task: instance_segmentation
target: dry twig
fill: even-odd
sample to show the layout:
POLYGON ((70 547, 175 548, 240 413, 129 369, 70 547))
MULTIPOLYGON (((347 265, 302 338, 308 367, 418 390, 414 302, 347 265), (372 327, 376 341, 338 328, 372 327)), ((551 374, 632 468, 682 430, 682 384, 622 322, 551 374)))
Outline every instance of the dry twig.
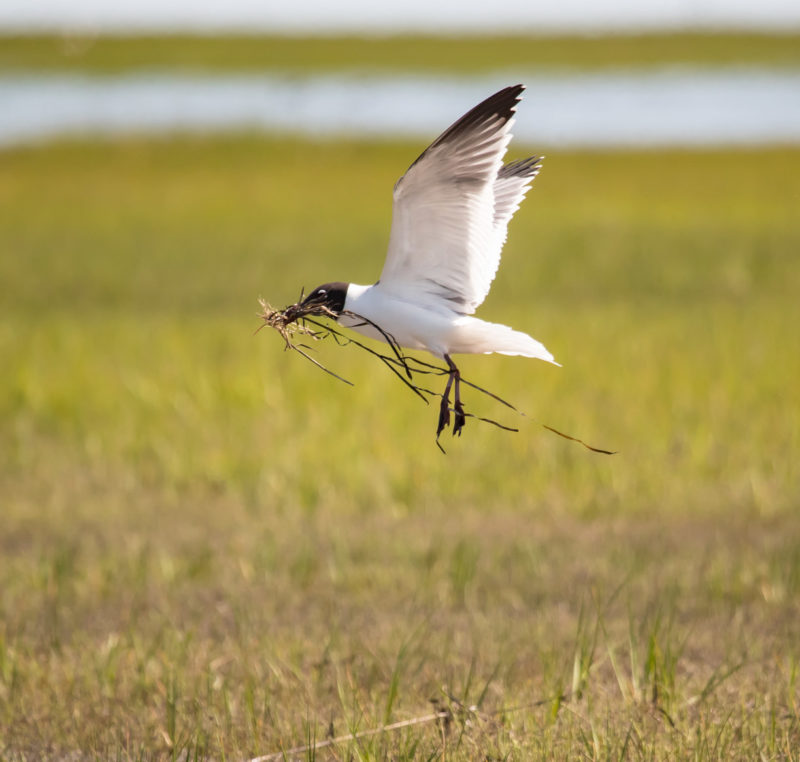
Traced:
POLYGON ((317 751, 321 749, 413 726, 440 721, 444 745, 448 730, 453 722, 458 721, 465 731, 473 726, 477 720, 488 722, 505 715, 539 707, 558 701, 559 706, 570 700, 570 695, 563 694, 531 702, 523 705, 503 708, 488 712, 482 712, 477 705, 467 706, 443 689, 447 701, 443 702, 437 698, 432 700, 434 712, 374 728, 367 729, 297 747, 252 758, 247 762, 269 762, 317 751))
POLYGON ((397 722, 379 727, 348 734, 307 745, 277 752, 250 759, 249 762, 269 762, 273 760, 279 760, 336 745, 407 727, 426 723, 438 720, 448 720, 451 712, 445 711, 439 711, 434 713, 397 722))

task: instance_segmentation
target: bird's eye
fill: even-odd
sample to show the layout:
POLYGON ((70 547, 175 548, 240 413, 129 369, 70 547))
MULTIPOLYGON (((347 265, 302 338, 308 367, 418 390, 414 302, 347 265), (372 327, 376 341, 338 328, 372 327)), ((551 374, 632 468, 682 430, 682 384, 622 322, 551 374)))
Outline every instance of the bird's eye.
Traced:
POLYGON ((324 295, 326 294, 326 290, 324 289, 319 289, 318 294, 320 295, 324 295))

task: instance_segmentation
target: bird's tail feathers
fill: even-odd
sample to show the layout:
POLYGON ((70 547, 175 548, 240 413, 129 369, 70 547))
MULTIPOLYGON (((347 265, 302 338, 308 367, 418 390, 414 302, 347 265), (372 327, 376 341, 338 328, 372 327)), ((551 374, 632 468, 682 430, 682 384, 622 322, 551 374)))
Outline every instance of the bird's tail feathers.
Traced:
POLYGON ((513 329, 506 325, 476 320, 477 325, 471 326, 471 332, 481 347, 478 351, 486 354, 493 353, 508 355, 524 356, 543 360, 559 366, 552 355, 543 344, 525 333, 513 329))

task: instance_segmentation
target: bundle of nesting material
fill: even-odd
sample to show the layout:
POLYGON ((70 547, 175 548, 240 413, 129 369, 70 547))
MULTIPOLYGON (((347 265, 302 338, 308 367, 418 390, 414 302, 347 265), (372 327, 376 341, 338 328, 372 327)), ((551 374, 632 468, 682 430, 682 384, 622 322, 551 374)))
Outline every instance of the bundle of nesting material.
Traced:
POLYGON ((299 333, 316 339, 321 337, 318 331, 313 330, 304 322, 307 317, 329 317, 335 320, 337 315, 323 305, 301 301, 279 310, 274 308, 263 299, 259 299, 262 310, 258 315, 264 323, 259 329, 268 326, 278 331, 286 342, 287 348, 293 348, 294 346, 290 338, 292 334, 299 333))

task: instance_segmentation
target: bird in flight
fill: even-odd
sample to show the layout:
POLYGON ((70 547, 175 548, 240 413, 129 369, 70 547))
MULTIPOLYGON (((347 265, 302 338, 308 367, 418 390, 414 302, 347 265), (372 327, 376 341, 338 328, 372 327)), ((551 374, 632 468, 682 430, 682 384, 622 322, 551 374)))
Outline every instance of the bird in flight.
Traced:
POLYGON ((460 434, 466 419, 460 391, 461 375, 451 355, 490 353, 538 358, 557 365, 551 353, 540 342, 505 325, 484 321, 472 315, 487 296, 498 268, 509 222, 541 168, 541 157, 531 157, 503 164, 503 158, 511 138, 511 129, 524 86, 516 85, 504 88, 480 103, 444 131, 414 162, 394 186, 392 223, 387 255, 379 280, 371 286, 344 282, 330 282, 315 288, 301 304, 308 306, 322 306, 337 316, 338 323, 371 338, 386 342, 387 336, 400 347, 427 351, 446 362, 449 372, 440 407, 436 437, 449 425, 454 414, 453 434, 460 434), (452 412, 450 405, 451 388, 455 392, 452 412))

